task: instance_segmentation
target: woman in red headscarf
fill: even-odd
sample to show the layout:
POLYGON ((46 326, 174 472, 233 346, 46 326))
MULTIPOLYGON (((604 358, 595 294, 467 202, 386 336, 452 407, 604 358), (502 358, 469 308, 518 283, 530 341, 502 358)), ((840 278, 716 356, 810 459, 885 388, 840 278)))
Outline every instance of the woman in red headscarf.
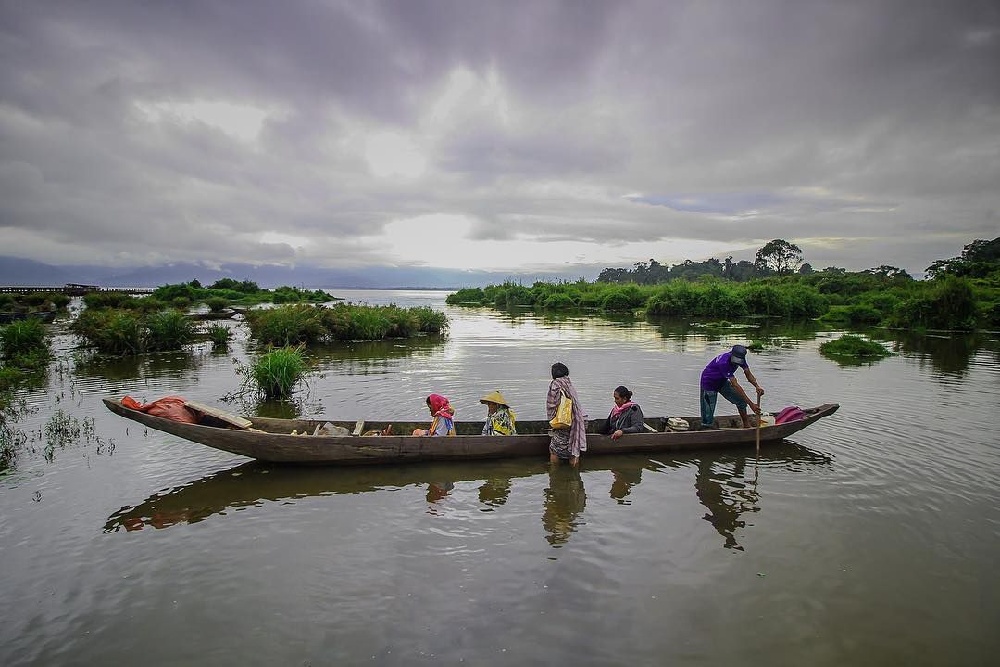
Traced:
POLYGON ((432 394, 427 397, 426 402, 427 406, 433 417, 431 425, 429 429, 417 429, 413 431, 413 436, 450 436, 456 434, 454 423, 454 418, 455 410, 451 407, 447 398, 439 394, 432 394))

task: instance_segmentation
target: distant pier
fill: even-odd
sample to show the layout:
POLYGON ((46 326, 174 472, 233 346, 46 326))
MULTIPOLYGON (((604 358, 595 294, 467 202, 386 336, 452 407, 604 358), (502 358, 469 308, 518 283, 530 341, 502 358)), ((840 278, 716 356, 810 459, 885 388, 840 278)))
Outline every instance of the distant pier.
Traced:
POLYGON ((116 292, 132 294, 151 294, 155 288, 141 287, 104 287, 96 285, 90 285, 69 283, 61 286, 43 285, 0 285, 0 293, 21 294, 26 294, 39 292, 62 293, 71 296, 81 296, 93 292, 116 292))

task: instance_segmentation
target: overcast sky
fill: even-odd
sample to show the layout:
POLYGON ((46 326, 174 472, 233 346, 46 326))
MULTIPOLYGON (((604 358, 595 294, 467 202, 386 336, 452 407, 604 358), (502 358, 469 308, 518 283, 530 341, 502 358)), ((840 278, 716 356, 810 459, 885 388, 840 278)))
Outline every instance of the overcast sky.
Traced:
POLYGON ((375 264, 532 271, 580 266, 626 266, 653 258, 664 264, 731 254, 743 259, 774 237, 797 243, 814 269, 834 265, 858 270, 888 263, 919 273, 934 260, 956 256, 972 239, 1000 237, 1000 1, 759 0, 547 1, 174 0, 0 1, 0 253, 56 264, 149 265, 170 262, 244 262, 346 267, 375 264))

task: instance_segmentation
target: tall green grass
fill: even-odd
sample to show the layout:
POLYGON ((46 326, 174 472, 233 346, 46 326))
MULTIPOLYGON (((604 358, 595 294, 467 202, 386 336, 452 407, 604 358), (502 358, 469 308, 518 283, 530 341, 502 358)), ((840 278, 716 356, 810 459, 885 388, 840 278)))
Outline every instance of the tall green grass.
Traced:
POLYGON ((132 310, 108 309, 85 309, 69 328, 84 340, 85 344, 97 348, 100 352, 122 356, 138 354, 151 351, 164 351, 181 349, 183 345, 194 341, 194 330, 192 322, 180 312, 169 310, 143 315, 132 310))
POLYGON ((192 322, 182 313, 170 310, 151 314, 144 319, 143 324, 147 331, 145 351, 164 351, 181 349, 183 345, 190 343, 194 338, 194 330, 192 322))
POLYGON ((250 311, 245 318, 252 338, 263 344, 282 346, 356 340, 380 340, 388 338, 408 338, 424 333, 439 333, 448 327, 447 316, 428 307, 404 308, 394 305, 376 306, 339 303, 328 307, 294 304, 250 311))
POLYGON ((10 361, 39 354, 39 352, 47 352, 46 332, 45 327, 39 320, 29 318, 0 327, 0 355, 5 360, 10 361))
POLYGON ((266 399, 282 399, 290 397, 295 386, 305 376, 308 366, 300 347, 284 347, 269 351, 255 359, 250 368, 250 376, 255 386, 266 399))

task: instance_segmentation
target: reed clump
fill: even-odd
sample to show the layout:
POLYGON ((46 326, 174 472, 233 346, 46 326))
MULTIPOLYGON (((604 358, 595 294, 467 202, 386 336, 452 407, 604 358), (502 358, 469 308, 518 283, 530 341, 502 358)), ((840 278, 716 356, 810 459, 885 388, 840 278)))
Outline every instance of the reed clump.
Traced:
POLYGON ((45 326, 38 319, 26 319, 0 327, 0 356, 7 364, 19 367, 36 367, 39 361, 47 362, 49 355, 45 326))
POLYGON ((236 371, 243 379, 239 395, 253 394, 268 400, 289 398, 297 384, 304 379, 309 369, 308 363, 304 355, 302 346, 287 346, 272 349, 254 359, 247 367, 236 362, 236 371))
POLYGON ((408 338, 423 334, 436 334, 444 330, 448 324, 446 316, 428 307, 404 308, 395 305, 377 306, 339 303, 331 306, 315 306, 303 304, 290 304, 273 308, 252 310, 245 315, 251 338, 263 344, 278 346, 364 340, 381 340, 389 338, 408 338))
POLYGON ((182 313, 172 310, 149 314, 144 319, 143 324, 146 329, 146 342, 145 351, 159 351, 180 350, 184 345, 193 341, 194 337, 193 323, 182 313))
POLYGON ((213 343, 213 347, 221 348, 227 346, 232 337, 232 331, 227 327, 220 324, 213 324, 208 327, 206 332, 209 340, 213 343))
POLYGON ((134 311, 114 308, 92 309, 87 308, 71 325, 70 329, 88 345, 103 353, 121 356, 140 354, 145 352, 177 350, 194 340, 194 330, 192 322, 180 312, 168 310, 145 314, 134 311))

